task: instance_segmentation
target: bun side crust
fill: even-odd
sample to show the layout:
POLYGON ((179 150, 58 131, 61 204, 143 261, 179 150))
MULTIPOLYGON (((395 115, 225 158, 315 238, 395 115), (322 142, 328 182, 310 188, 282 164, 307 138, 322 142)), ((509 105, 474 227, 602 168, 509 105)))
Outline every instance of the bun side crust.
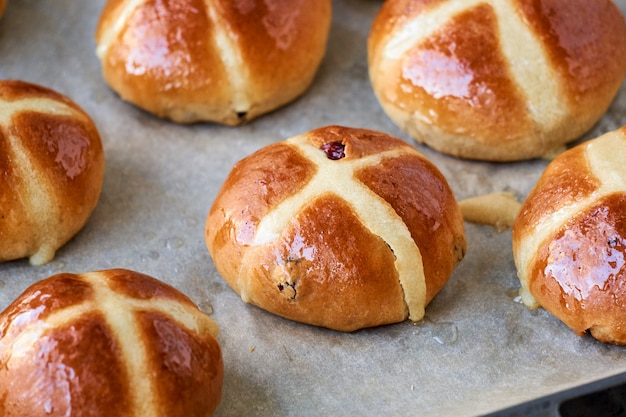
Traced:
POLYGON ((0 226, 0 262, 29 256, 32 264, 42 264, 51 260, 57 250, 82 229, 98 202, 104 176, 104 155, 101 141, 96 127, 87 114, 68 98, 42 87, 18 81, 2 81, 0 85, 0 161, 0 226))
POLYGON ((425 307, 448 279, 454 265, 462 258, 465 248, 462 217, 448 185, 436 168, 402 140, 375 131, 329 126, 269 146, 238 163, 224 183, 207 217, 206 244, 218 271, 243 300, 289 319, 343 331, 348 331, 410 319, 417 321, 423 317, 425 307), (270 170, 285 181, 274 186, 283 191, 279 198, 268 198, 266 179, 270 170), (300 170, 266 156, 278 154, 277 150, 293 156, 288 159, 299 164, 300 170), (341 150, 341 155, 327 156, 327 147, 341 150), (423 262, 422 246, 426 255, 436 257, 423 262))
POLYGON ((188 298, 173 288, 148 276, 127 270, 109 270, 82 274, 59 274, 32 285, 0 314, 0 410, 3 415, 64 415, 69 412, 95 416, 115 415, 124 416, 155 415, 186 416, 211 416, 220 400, 223 375, 223 364, 219 346, 216 340, 218 329, 213 321, 201 313, 188 298), (140 296, 135 299, 129 292, 140 296))
POLYGON ((623 214, 626 208, 626 172, 623 162, 626 151, 626 129, 622 128, 580 145, 561 155, 550 164, 523 204, 513 228, 513 251, 522 289, 523 302, 531 307, 544 307, 579 334, 590 331, 592 335, 602 341, 621 345, 626 343, 626 309, 623 304, 626 296, 622 283, 626 278, 626 220, 623 214))

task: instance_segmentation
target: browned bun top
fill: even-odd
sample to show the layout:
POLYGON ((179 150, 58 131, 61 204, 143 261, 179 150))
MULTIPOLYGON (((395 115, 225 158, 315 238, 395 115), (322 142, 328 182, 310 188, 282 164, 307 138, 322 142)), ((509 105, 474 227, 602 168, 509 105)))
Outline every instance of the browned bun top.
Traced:
POLYGON ((388 0, 383 6, 372 26, 369 41, 369 69, 374 90, 383 108, 396 123, 418 140, 443 152, 466 158, 502 161, 526 159, 542 156, 579 137, 593 126, 607 109, 620 87, 626 73, 626 25, 619 9, 611 0, 521 0, 453 2, 438 0, 388 0))
POLYGON ((524 302, 531 307, 543 306, 579 334, 588 332, 601 341, 626 345, 626 290, 624 284, 626 277, 626 176, 626 127, 578 146, 562 154, 551 163, 523 204, 513 229, 513 250, 520 277, 524 302))
POLYGON ((0 81, 0 261, 29 257, 32 264, 41 264, 50 261, 58 248, 63 245, 83 227, 96 205, 101 191, 104 172, 104 154, 99 134, 92 120, 80 107, 68 98, 47 88, 19 81, 0 81))
POLYGON ((191 300, 174 288, 151 277, 132 271, 118 269, 82 274, 59 274, 32 285, 0 314, 0 416, 64 416, 68 415, 99 416, 152 416, 211 417, 220 400, 223 377, 223 365, 220 347, 216 339, 218 328, 212 320, 200 312, 191 300))
POLYGON ((0 19, 3 16, 8 0, 0 0, 0 19))
POLYGON ((179 122, 212 121, 233 125, 245 122, 285 104, 303 93, 311 83, 325 52, 331 17, 331 0, 252 1, 238 2, 223 0, 191 0, 183 2, 173 2, 109 0, 103 9, 96 31, 97 53, 101 61, 104 78, 121 97, 154 114, 179 122))
POLYGON ((220 274, 243 299, 279 315, 298 321, 345 331, 410 319, 421 320, 425 306, 441 289, 464 254, 465 240, 461 215, 455 199, 445 179, 436 167, 405 142, 386 134, 369 130, 331 126, 318 129, 266 147, 238 162, 225 181, 207 217, 206 240, 208 249, 220 274))

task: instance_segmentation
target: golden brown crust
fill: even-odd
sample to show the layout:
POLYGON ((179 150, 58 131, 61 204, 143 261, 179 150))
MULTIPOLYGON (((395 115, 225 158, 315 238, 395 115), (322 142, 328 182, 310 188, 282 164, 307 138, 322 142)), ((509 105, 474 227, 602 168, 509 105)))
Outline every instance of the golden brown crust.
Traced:
POLYGON ((188 298, 174 288, 145 275, 126 270, 109 270, 86 274, 59 274, 32 285, 0 314, 0 414, 4 416, 61 416, 67 413, 95 416, 115 415, 122 416, 156 415, 205 417, 212 415, 220 400, 223 377, 223 365, 215 323, 200 312, 188 298))
POLYGON ((41 264, 50 261, 58 248, 62 246, 83 227, 98 202, 104 174, 104 154, 99 134, 92 120, 82 109, 68 98, 44 87, 18 81, 1 81, 0 87, 0 221, 0 261, 29 257, 32 264, 41 264))
POLYGON ((419 0, 392 0, 385 3, 373 24, 368 44, 370 77, 379 102, 392 120, 416 139, 440 151, 464 158, 504 161, 539 157, 577 138, 593 126, 606 110, 620 87, 626 73, 626 25, 619 9, 609 0, 602 0, 597 4, 579 0, 574 3, 564 0, 516 0, 457 3, 419 0))
POLYGON ((159 2, 152 0, 135 1, 111 0, 104 6, 95 35, 104 78, 121 97, 154 114, 179 122, 212 121, 230 125, 243 123, 292 101, 309 87, 325 52, 331 17, 331 4, 329 0, 315 1, 299 0, 288 2, 263 2, 255 0, 244 4, 225 0, 193 0, 185 2, 159 2))
POLYGON ((376 131, 329 126, 266 147, 237 163, 225 181, 208 214, 206 226, 206 244, 218 271, 243 300, 289 319, 343 331, 402 321, 408 317, 419 321, 425 306, 441 289, 464 254, 465 240, 461 215, 448 183, 437 169, 404 141, 376 131), (333 160, 329 157, 334 151, 344 154, 333 160))
POLYGON ((626 218, 626 172, 623 163, 626 152, 626 129, 622 128, 572 149, 561 155, 550 164, 523 204, 513 228, 513 251, 523 291, 523 302, 532 307, 541 306, 552 313, 580 335, 588 331, 600 341, 622 345, 626 343, 626 292, 623 283, 626 278, 626 218))

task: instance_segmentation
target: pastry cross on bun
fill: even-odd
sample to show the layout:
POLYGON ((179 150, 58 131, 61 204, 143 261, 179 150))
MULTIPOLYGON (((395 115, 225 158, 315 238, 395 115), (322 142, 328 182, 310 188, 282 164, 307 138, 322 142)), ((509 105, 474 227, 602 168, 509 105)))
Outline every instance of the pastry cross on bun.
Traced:
POLYGON ((513 227, 513 250, 522 288, 521 293, 523 302, 530 307, 543 307, 581 335, 588 331, 596 338, 604 342, 626 345, 626 128, 622 128, 575 147, 556 158, 547 168, 523 204, 513 227))
POLYGON ((223 364, 220 347, 216 339, 218 331, 217 325, 200 311, 191 300, 174 288, 151 277, 130 270, 115 269, 81 274, 58 274, 32 285, 0 314, 0 416, 46 416, 139 417, 156 416, 183 417, 207 417, 212 415, 220 400, 223 377, 223 364))
POLYGON ((237 163, 223 185, 207 217, 206 242, 218 271, 243 300, 289 319, 342 331, 348 331, 411 319, 415 321, 422 319, 426 306, 443 287, 465 251, 465 238, 461 213, 446 180, 436 167, 405 142, 380 132, 335 126, 318 129, 266 147, 237 163))
POLYGON ((50 261, 58 250, 83 227, 97 204, 102 186, 104 171, 104 154, 99 134, 92 120, 82 109, 68 98, 49 89, 20 81, 0 81, 0 262, 29 257, 32 264, 39 265, 50 261))
POLYGON ((241 124, 286 104, 302 94, 310 85, 325 53, 331 18, 331 0, 236 1, 226 0, 151 1, 147 0, 109 0, 102 11, 96 32, 97 54, 101 62, 104 80, 124 99, 158 116, 182 123, 209 121, 230 125, 241 124))
POLYGON ((499 161, 520 160, 551 155, 589 130, 604 114, 621 86, 626 72, 626 25, 620 11, 611 0, 387 0, 372 25, 368 44, 370 77, 374 91, 383 109, 396 124, 417 140, 445 153, 465 158, 499 161))

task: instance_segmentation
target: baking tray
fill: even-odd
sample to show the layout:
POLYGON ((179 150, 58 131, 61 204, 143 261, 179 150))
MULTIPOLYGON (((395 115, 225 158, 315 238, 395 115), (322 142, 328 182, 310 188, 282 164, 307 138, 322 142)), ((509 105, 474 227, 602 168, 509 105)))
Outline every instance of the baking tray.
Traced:
MULTIPOLYGON (((183 126, 160 120, 120 100, 102 80, 93 35, 104 0, 70 1, 10 0, 4 17, 0 22, 0 79, 20 79, 50 87, 72 98, 92 116, 102 136, 107 163, 101 199, 85 228, 60 251, 51 263, 35 268, 23 260, 0 264, 0 309, 4 308, 31 283, 60 272, 81 272, 113 268, 127 268, 145 273, 170 283, 188 295, 219 324, 225 367, 224 393, 216 416, 290 416, 395 415, 445 416, 508 415, 554 415, 565 400, 626 382, 626 352, 623 348, 602 344, 588 337, 579 337, 544 310, 531 311, 514 299, 519 286, 512 255, 510 231, 499 232, 490 227, 466 223, 468 253, 443 290, 428 307, 425 319, 417 324, 407 322, 344 334, 286 320, 244 303, 217 274, 204 243, 204 219, 219 188, 235 162, 262 147, 321 126, 335 124, 381 130, 408 141, 441 169, 458 199, 494 192, 510 191, 520 198, 526 196, 548 163, 543 160, 502 164, 464 161, 438 153, 411 140, 388 119, 376 101, 368 81, 366 41, 372 19, 383 2, 376 0, 335 0, 328 51, 310 90, 295 102, 249 124, 234 128, 205 123, 183 126)), ((622 89, 608 113, 582 141, 626 124, 626 88, 622 89)), ((626 1, 618 2, 622 10, 626 10, 626 1)))

